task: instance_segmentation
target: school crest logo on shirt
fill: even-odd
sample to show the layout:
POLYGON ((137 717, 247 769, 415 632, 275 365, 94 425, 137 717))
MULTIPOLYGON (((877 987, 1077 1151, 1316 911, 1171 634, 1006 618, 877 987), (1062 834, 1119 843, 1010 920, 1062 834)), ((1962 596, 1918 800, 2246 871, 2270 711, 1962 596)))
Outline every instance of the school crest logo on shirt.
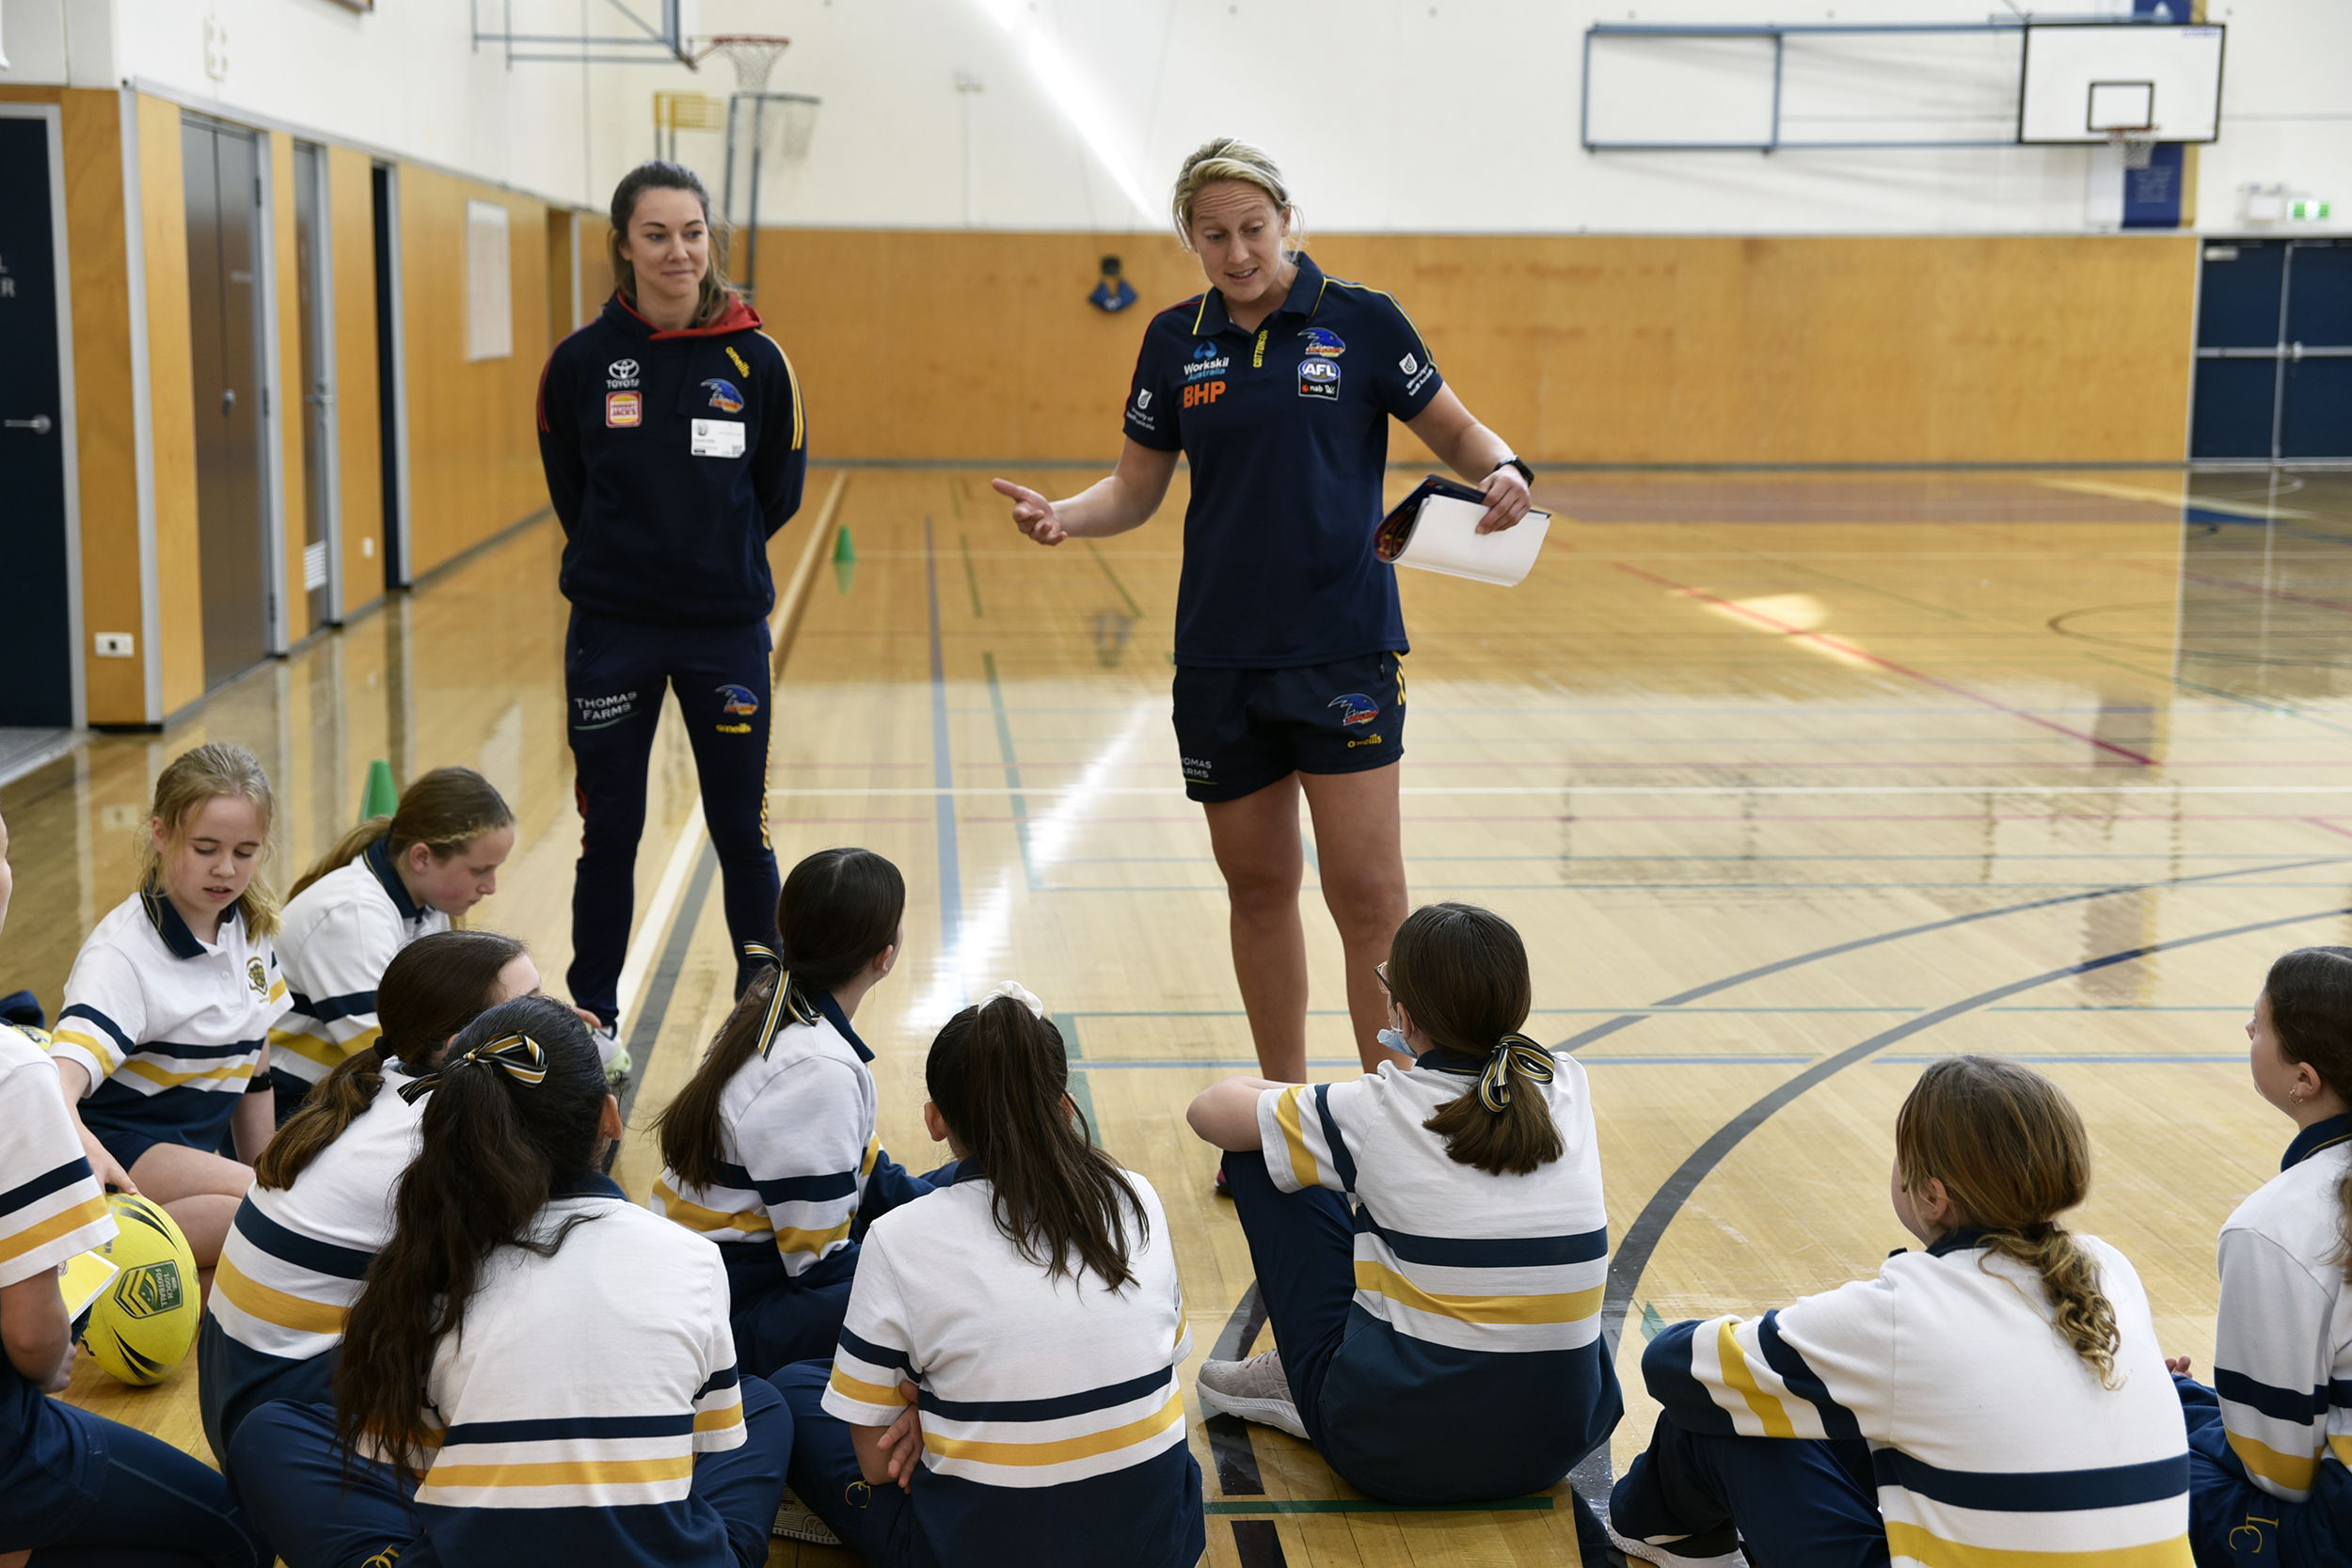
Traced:
POLYGON ((709 406, 727 413, 740 412, 744 405, 743 397, 731 382, 722 379, 715 378, 703 381, 701 386, 709 392, 709 406))
POLYGON ((1310 356, 1335 358, 1344 354, 1345 342, 1335 333, 1326 328, 1310 326, 1299 335, 1306 340, 1303 352, 1310 356))
POLYGON ((1376 719, 1380 710, 1367 696, 1360 694, 1343 694, 1334 698, 1326 706, 1342 709, 1342 723, 1348 725, 1370 723, 1376 719))
POLYGON ((255 993, 266 999, 268 989, 266 971, 262 960, 257 957, 249 959, 246 973, 248 982, 255 993))

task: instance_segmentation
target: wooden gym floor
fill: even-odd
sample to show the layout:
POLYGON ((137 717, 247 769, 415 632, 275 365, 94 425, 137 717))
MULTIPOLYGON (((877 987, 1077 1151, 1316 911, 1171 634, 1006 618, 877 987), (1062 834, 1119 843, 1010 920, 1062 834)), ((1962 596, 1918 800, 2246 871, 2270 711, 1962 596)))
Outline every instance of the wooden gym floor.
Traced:
MULTIPOLYGON (((2100 1165, 2080 1226, 2120 1244, 2149 1281, 2169 1349, 2210 1365, 2213 1236, 2233 1203, 2271 1173, 2289 1129, 2248 1085, 2240 1025, 2268 959, 2291 944, 2352 940, 2352 480, 2135 473, 1549 474, 1538 494, 1560 516, 1534 578, 1513 592, 1406 573, 1410 694, 1405 845, 1415 899, 1473 899, 1517 921, 1536 964, 1537 1031, 1589 1065, 1605 1148, 1628 1415, 1613 1447, 1621 1465, 1649 1431, 1637 1351, 1661 1319, 1772 1306, 1867 1272, 1904 1238, 1885 1204, 1893 1112, 1922 1061, 1953 1051, 2002 1052, 2045 1066, 2089 1118, 2100 1165)), ((817 476, 807 515, 777 541, 779 581, 805 562, 811 587, 779 686, 771 806, 779 861, 848 841, 890 854, 909 874, 906 958, 860 1021, 879 1053, 885 1142, 919 1168, 922 1053, 934 1027, 977 990, 1016 976, 1049 1002, 1071 1042, 1076 1091, 1107 1146, 1158 1186, 1176 1229, 1199 1357, 1247 1332, 1248 1253, 1181 1114, 1196 1088, 1250 1063, 1201 815, 1182 797, 1166 714, 1182 495, 1141 533, 1044 552, 1016 537, 980 471, 867 469, 817 476)), ((281 882, 353 816, 369 760, 480 767, 516 801, 523 842, 477 922, 522 934, 560 986, 575 832, 563 725, 556 530, 539 523, 348 627, 246 677, 164 737, 100 739, 0 791, 15 839, 16 905, 0 956, 0 990, 31 985, 53 1008, 79 936, 129 888, 129 840, 161 761, 204 737, 253 746, 280 790, 281 882)), ((1354 1497, 1302 1445, 1259 1428, 1213 1443, 1195 1419, 1217 1565, 1573 1563, 1563 1497, 1472 1512, 1403 1513, 1354 1497)), ((628 994, 644 1114, 677 1085, 727 1005, 725 935, 674 710, 656 754, 628 994)), ((189 1370, 151 1392, 116 1388, 86 1365, 72 1397, 201 1451, 189 1370)), ((1313 1062, 1335 1077, 1350 1067, 1335 941, 1310 889, 1313 1062)), ((618 1172, 642 1198, 657 1161, 634 1140, 618 1172)), ((779 1546, 775 1561, 834 1565, 846 1555, 779 1546)), ((1015 474, 1058 491, 1076 474, 1015 474)))

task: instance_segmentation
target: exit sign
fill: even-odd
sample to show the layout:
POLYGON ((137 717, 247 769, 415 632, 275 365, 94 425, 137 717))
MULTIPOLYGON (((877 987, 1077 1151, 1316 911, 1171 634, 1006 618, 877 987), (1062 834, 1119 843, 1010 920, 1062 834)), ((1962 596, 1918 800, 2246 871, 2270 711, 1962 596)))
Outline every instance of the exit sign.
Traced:
POLYGON ((2292 221, 2325 221, 2331 215, 2331 203, 2326 200, 2311 199, 2296 199, 2289 204, 2288 216, 2292 221))

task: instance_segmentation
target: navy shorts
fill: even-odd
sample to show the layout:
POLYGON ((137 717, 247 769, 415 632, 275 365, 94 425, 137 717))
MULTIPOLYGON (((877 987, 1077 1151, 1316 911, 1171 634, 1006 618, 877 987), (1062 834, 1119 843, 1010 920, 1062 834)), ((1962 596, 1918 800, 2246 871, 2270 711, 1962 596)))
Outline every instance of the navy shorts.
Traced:
POLYGON ((1279 669, 1179 667, 1173 685, 1173 719, 1188 798, 1212 804, 1240 799, 1294 773, 1338 774, 1375 769, 1401 759, 1406 701, 1400 654, 1382 652, 1325 664, 1279 669))

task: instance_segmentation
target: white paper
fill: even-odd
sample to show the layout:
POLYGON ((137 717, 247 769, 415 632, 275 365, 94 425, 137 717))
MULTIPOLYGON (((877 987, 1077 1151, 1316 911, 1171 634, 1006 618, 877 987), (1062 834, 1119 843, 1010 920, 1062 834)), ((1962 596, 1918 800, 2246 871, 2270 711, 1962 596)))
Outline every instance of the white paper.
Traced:
POLYGON ((469 199, 467 204, 467 360, 473 361, 509 357, 513 351, 512 276, 508 210, 501 204, 469 199))
POLYGON ((739 420, 696 419, 692 420, 691 447, 691 455, 739 459, 745 451, 745 424, 739 420))
POLYGON ((1484 501, 1471 502, 1442 496, 1430 496, 1422 502, 1418 518, 1394 564, 1507 586, 1523 581, 1541 551, 1550 515, 1533 509, 1513 528, 1481 535, 1475 530, 1486 508, 1484 501))

